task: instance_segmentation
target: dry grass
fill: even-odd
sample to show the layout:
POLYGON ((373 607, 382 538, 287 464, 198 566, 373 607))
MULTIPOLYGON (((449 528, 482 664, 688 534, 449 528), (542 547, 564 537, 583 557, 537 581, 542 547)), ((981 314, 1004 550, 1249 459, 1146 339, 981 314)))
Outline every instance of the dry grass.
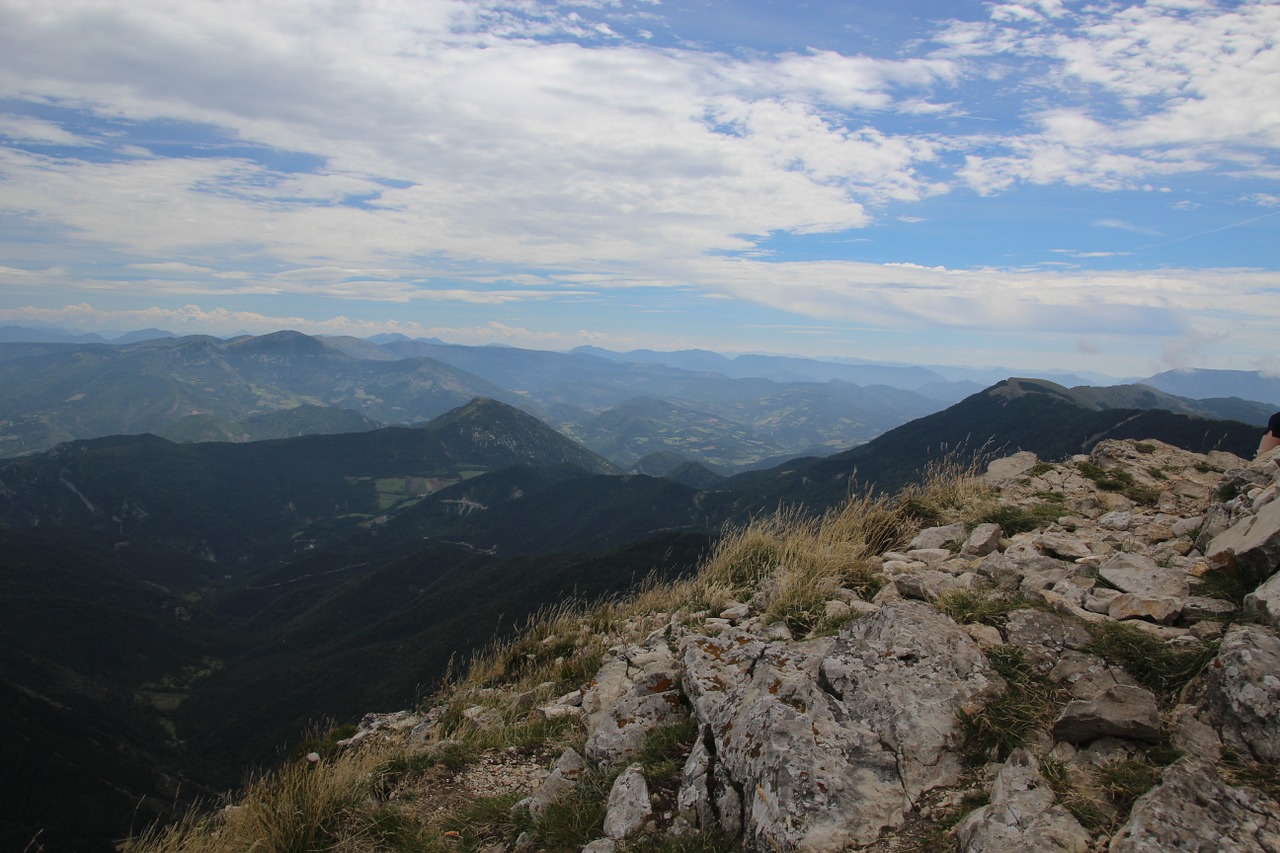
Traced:
POLYGON ((345 751, 331 760, 311 764, 304 760, 291 762, 276 771, 253 779, 236 802, 210 815, 199 816, 194 810, 170 827, 145 833, 129 848, 132 853, 223 853, 242 850, 257 853, 301 853, 329 847, 351 815, 376 791, 386 760, 385 754, 372 749, 345 751))

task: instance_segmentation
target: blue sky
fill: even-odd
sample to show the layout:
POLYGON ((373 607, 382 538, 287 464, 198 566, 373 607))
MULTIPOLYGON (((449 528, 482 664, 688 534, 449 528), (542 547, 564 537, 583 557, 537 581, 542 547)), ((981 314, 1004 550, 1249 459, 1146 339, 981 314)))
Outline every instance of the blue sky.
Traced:
POLYGON ((355 3, 332 0, 0 0, 0 322, 117 330, 156 326, 180 333, 262 332, 289 327, 312 333, 370 335, 385 332, 541 348, 701 348, 953 364, 1076 369, 1131 377, 1180 366, 1274 370, 1280 308, 1280 3, 1189 0, 1150 2, 769 2, 765 0, 389 0, 355 3))

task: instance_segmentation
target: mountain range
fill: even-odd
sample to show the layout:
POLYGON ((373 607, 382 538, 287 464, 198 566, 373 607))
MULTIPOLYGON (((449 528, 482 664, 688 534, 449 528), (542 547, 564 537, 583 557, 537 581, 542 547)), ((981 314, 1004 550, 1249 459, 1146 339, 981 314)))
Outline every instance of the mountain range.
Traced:
MULTIPOLYGON (((826 455, 851 448, 908 421, 934 413, 1009 375, 1004 373, 979 386, 972 377, 989 377, 991 371, 824 361, 745 354, 732 358, 702 351, 613 353, 589 347, 562 354, 503 347, 467 347, 394 336, 370 340, 347 337, 318 338, 290 332, 232 338, 178 337, 155 329, 123 334, 107 344, 97 336, 0 327, 0 457, 38 452, 66 440, 148 432, 178 441, 243 441, 421 423, 478 396, 517 405, 626 470, 657 453, 667 453, 725 475, 768 467, 797 456, 826 455)), ((1272 380, 1257 374, 1226 373, 1238 401, 1157 399, 1133 404, 1262 424, 1280 396, 1272 380)), ((1156 392, 1161 382, 1190 381, 1188 373, 1153 376, 1149 385, 1156 392)), ((1077 381, 1079 377, 1045 374, 1039 379, 1077 381)), ((1220 391, 1180 395, 1224 397, 1220 391)))
POLYGON ((43 398, 25 397, 5 381, 0 419, 94 430, 122 421, 149 422, 183 442, 143 433, 94 435, 0 462, 1 720, 9 734, 0 750, 0 797, 16 805, 0 844, 25 844, 39 827, 46 850, 95 850, 190 798, 237 784, 245 767, 270 762, 317 720, 345 721, 374 707, 401 708, 447 675, 452 656, 464 656, 546 607, 620 593, 652 574, 673 577, 692 570, 723 527, 785 504, 819 513, 858 489, 895 490, 950 451, 967 457, 1026 449, 1052 460, 1087 451, 1104 438, 1158 439, 1183 448, 1253 455, 1258 426, 1211 415, 1265 416, 1269 407, 1236 399, 1196 401, 1142 386, 1068 387, 1041 379, 1007 378, 940 411, 908 416, 918 397, 902 389, 869 390, 835 377, 818 383, 730 377, 614 361, 592 353, 534 355, 504 348, 458 348, 422 341, 361 342, 373 355, 355 356, 356 343, 281 333, 254 339, 166 338, 120 345, 15 342, 0 346, 0 372, 26 389, 48 389, 43 398), (730 439, 764 454, 791 411, 797 433, 825 451, 869 420, 856 406, 860 396, 901 407, 868 441, 844 440, 841 452, 804 456, 739 474, 686 453, 693 446, 708 460, 745 458, 730 439), (375 414, 412 412, 412 425, 380 426, 375 414), (576 431, 534 414, 577 411, 576 431), (214 422, 240 432, 195 442, 214 422), (94 808, 71 810, 61 789, 94 808))

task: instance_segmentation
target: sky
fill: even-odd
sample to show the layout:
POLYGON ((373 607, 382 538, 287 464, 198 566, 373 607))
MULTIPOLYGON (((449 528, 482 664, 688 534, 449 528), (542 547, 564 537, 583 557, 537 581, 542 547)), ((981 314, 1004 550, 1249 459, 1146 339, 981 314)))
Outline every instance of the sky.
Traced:
POLYGON ((0 324, 227 335, 290 328, 313 334, 385 334, 562 350, 587 344, 618 350, 697 348, 939 364, 1069 369, 1137 377, 1180 366, 1275 371, 1280 312, 1280 2, 1013 0, 843 0, 0 0, 0 324))

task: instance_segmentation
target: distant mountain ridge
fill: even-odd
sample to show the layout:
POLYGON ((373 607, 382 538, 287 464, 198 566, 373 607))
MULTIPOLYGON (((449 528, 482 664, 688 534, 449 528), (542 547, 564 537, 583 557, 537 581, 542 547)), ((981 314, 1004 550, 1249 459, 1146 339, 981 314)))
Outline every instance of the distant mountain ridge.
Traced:
MULTIPOLYGON (((252 441, 308 433, 327 433, 425 421, 478 395, 521 407, 624 468, 653 453, 666 450, 715 471, 753 471, 799 455, 839 453, 983 389, 970 378, 987 376, 988 369, 938 368, 758 355, 728 357, 707 351, 614 353, 591 347, 563 353, 494 346, 470 347, 393 335, 370 339, 308 336, 292 330, 222 340, 201 335, 175 339, 162 329, 139 330, 103 344, 89 337, 53 332, 6 327, 11 338, 38 338, 44 342, 0 342, 0 457, 34 452, 70 439, 151 432, 181 441, 252 441)), ((1221 399, 1191 404, 1153 386, 1154 402, 1121 390, 1072 389, 1086 406, 1151 408, 1261 422, 1263 409, 1247 400, 1221 399)), ((1237 377, 1240 389, 1265 393, 1265 377, 1237 377)), ((1213 398, 1223 398, 1222 383, 1216 383, 1213 398)))
POLYGON ((1162 372, 1145 379, 1143 383, 1173 394, 1197 399, 1231 397, 1260 401, 1280 408, 1280 376, 1263 374, 1259 371, 1181 369, 1162 372))
MULTIPOLYGON (((790 503, 816 507, 831 506, 854 489, 875 487, 891 491, 918 478, 932 461, 953 452, 961 461, 977 454, 1003 454, 1030 449, 1043 459, 1056 460, 1087 452, 1103 438, 1158 439, 1194 452, 1223 450, 1251 459, 1262 432, 1255 425, 1140 406, 1162 402, 1163 396, 1141 386, 1118 386, 1100 389, 1069 389, 1046 380, 1010 378, 943 411, 906 423, 859 447, 821 459, 797 459, 776 468, 735 476, 724 485, 739 494, 739 502, 764 505, 790 503)), ((1180 405, 1194 407, 1195 401, 1181 401, 1180 405)))

